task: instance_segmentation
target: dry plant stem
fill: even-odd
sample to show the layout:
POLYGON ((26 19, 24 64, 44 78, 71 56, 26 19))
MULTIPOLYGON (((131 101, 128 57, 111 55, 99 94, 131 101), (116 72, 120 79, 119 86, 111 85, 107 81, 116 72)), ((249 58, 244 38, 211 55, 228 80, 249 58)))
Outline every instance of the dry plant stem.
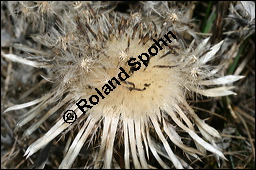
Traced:
POLYGON ((228 120, 224 117, 216 113, 203 109, 195 106, 190 106, 196 110, 200 110, 208 113, 215 116, 220 118, 226 121, 228 120))
POLYGON ((252 148, 252 152, 254 156, 254 162, 255 160, 255 149, 253 141, 251 137, 251 134, 248 127, 246 122, 242 116, 241 116, 238 112, 237 115, 240 120, 243 124, 246 130, 249 140, 250 143, 252 148))
MULTIPOLYGON (((244 140, 248 140, 249 138, 244 137, 240 136, 229 135, 225 134, 221 134, 222 137, 228 137, 238 139, 244 140)), ((255 142, 255 139, 252 139, 253 142, 255 142)))

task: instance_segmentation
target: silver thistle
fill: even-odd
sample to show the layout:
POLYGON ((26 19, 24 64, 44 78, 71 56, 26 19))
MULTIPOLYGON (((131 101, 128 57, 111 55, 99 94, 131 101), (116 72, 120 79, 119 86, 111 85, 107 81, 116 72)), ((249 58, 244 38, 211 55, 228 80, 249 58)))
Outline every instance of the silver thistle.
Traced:
MULTIPOLYGON (((129 81, 138 89, 145 90, 129 90, 129 84, 123 82, 91 109, 86 110, 86 115, 81 111, 76 104, 81 99, 87 99, 95 92, 93 88, 100 88, 120 72, 119 67, 124 68, 128 73, 129 69, 127 62, 130 57, 136 57, 142 53, 147 52, 153 43, 152 39, 159 40, 169 29, 178 34, 183 31, 187 31, 188 27, 179 22, 179 15, 166 8, 166 16, 154 8, 155 3, 150 3, 150 7, 144 6, 148 16, 153 12, 157 15, 168 17, 163 20, 155 20, 160 24, 144 21, 142 15, 125 16, 107 9, 104 14, 100 14, 100 5, 82 4, 86 8, 77 12, 73 10, 65 11, 63 15, 59 17, 55 27, 51 27, 48 34, 32 36, 34 40, 50 49, 46 52, 32 49, 21 45, 16 47, 22 50, 36 54, 35 60, 31 61, 12 54, 1 54, 6 58, 35 67, 49 68, 50 75, 46 80, 54 83, 55 87, 51 91, 40 98, 30 102, 8 108, 5 112, 34 106, 17 124, 18 129, 36 117, 40 117, 39 121, 33 124, 24 132, 24 136, 30 135, 45 121, 59 110, 73 110, 77 113, 78 119, 74 124, 67 124, 59 114, 59 120, 51 127, 47 133, 28 147, 25 155, 28 157, 35 153, 56 137, 64 132, 72 131, 75 126, 81 126, 78 133, 70 146, 67 145, 68 150, 59 168, 70 168, 84 145, 89 140, 89 146, 94 146, 93 139, 95 138, 100 141, 99 148, 95 150, 92 160, 94 168, 115 168, 120 167, 113 156, 114 150, 123 145, 124 168, 151 168, 150 159, 150 153, 163 168, 170 168, 162 157, 168 158, 177 169, 189 166, 183 159, 176 155, 171 146, 176 146, 183 150, 187 157, 192 157, 199 159, 198 155, 205 155, 207 150, 219 157, 226 159, 222 152, 216 147, 215 139, 220 137, 219 133, 199 118, 186 100, 189 95, 201 95, 209 97, 215 97, 236 94, 230 90, 234 87, 228 85, 244 77, 230 75, 222 77, 218 76, 219 66, 213 67, 208 63, 215 58, 223 42, 210 47, 208 43, 209 38, 205 39, 195 47, 194 40, 187 49, 180 39, 174 40, 167 48, 162 44, 163 49, 158 51, 157 55, 151 58, 147 67, 142 66, 140 70, 130 74, 129 81), (186 145, 176 129, 184 130, 193 140, 196 148, 186 145), (47 112, 41 112, 51 103, 58 103, 47 112), (201 134, 197 134, 195 128, 198 128, 201 134)), ((69 8, 79 9, 81 4, 77 3, 69 8)))

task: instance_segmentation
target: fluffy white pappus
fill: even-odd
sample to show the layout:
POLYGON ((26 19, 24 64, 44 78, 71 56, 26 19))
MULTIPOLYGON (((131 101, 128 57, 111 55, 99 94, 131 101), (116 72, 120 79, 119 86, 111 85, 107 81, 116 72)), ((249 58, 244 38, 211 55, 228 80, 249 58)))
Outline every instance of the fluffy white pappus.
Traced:
MULTIPOLYGON (((225 96, 236 93, 229 91, 233 86, 219 86, 233 83, 244 76, 231 76, 217 77, 213 75, 214 69, 208 62, 214 59, 221 46, 222 42, 206 49, 209 38, 205 39, 193 50, 193 44, 187 49, 183 49, 181 44, 169 36, 171 43, 164 39, 168 45, 161 44, 162 49, 158 46, 157 52, 145 63, 145 58, 139 59, 142 53, 148 53, 154 43, 153 39, 159 41, 161 33, 153 29, 154 25, 126 19, 114 13, 93 16, 89 11, 90 15, 80 13, 71 17, 64 16, 60 18, 59 31, 53 28, 51 33, 35 40, 49 47, 53 47, 49 55, 53 55, 52 66, 52 75, 51 79, 56 85, 49 93, 37 100, 10 108, 6 111, 15 110, 35 105, 33 109, 27 113, 19 123, 19 128, 36 117, 41 117, 38 122, 28 128, 24 135, 29 135, 51 116, 61 109, 76 111, 78 120, 73 125, 65 122, 60 114, 60 119, 50 129, 46 134, 30 145, 24 154, 29 157, 63 132, 72 130, 74 126, 78 124, 82 127, 73 140, 59 168, 70 168, 80 152, 85 143, 89 142, 89 146, 99 145, 94 154, 92 163, 94 168, 152 168, 151 162, 152 156, 162 168, 170 168, 172 162, 175 168, 183 168, 189 165, 175 153, 174 145, 178 147, 190 158, 200 159, 199 155, 206 155, 206 150, 225 160, 224 154, 214 145, 214 140, 221 137, 218 131, 208 125, 198 117, 186 100, 188 95, 193 93, 211 97, 225 96), (195 144, 195 148, 185 143, 176 128, 183 130, 186 134, 192 138, 195 144), (84 113, 76 103, 83 98, 93 107, 89 108, 83 107, 84 113), (116 150, 123 159, 123 163, 119 164, 113 155, 116 150), (48 104, 59 102, 46 113, 42 113, 48 104), (138 63, 132 67, 128 64, 132 57, 138 63), (93 94, 98 96, 98 102, 93 101, 89 99, 93 94), (201 134, 196 134, 196 127, 200 130, 201 134), (95 90, 100 90, 102 96, 95 90), (95 137, 98 142, 92 142, 95 137)), ((9 55, 3 55, 8 58, 26 64, 25 61, 9 55)), ((33 66, 39 64, 29 63, 33 66)))
MULTIPOLYGON (((175 5, 175 2, 159 1, 160 2, 151 1, 147 1, 145 2, 140 2, 143 4, 142 13, 142 20, 146 22, 154 22, 158 30, 164 34, 170 29, 174 31, 177 35, 179 37, 183 37, 187 36, 187 34, 195 38, 196 40, 199 37, 195 34, 194 30, 197 26, 192 23, 193 20, 189 9, 184 9, 183 7, 179 8, 175 5)), ((192 5, 190 9, 193 9, 192 5)))

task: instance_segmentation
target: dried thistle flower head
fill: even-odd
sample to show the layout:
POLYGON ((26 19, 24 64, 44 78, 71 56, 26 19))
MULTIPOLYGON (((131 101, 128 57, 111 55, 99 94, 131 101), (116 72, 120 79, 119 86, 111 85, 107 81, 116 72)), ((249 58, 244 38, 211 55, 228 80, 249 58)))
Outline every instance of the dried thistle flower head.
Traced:
MULTIPOLYGON (((39 121, 33 124, 24 132, 24 136, 30 135, 45 121, 59 110, 73 110, 77 115, 78 119, 72 124, 67 123, 62 119, 63 115, 59 115, 59 120, 49 130, 46 134, 29 146, 25 154, 28 157, 35 153, 63 132, 72 131, 74 127, 81 127, 72 142, 59 168, 70 168, 84 145, 89 140, 89 146, 100 145, 95 150, 92 158, 93 168, 151 168, 150 159, 154 158, 162 168, 170 168, 170 163, 166 159, 171 161, 176 168, 181 168, 189 166, 186 162, 176 154, 173 146, 179 147, 188 158, 201 159, 197 156, 205 155, 207 150, 219 157, 225 159, 224 155, 216 146, 215 139, 220 137, 219 133, 199 118, 186 100, 189 95, 199 95, 214 97, 236 94, 230 90, 234 87, 227 85, 244 77, 230 75, 222 77, 216 76, 221 67, 213 67, 207 64, 216 57, 223 41, 211 47, 207 44, 209 37, 195 47, 194 42, 186 49, 172 36, 166 32, 164 38, 162 31, 152 23, 147 23, 133 17, 127 18, 113 12, 108 12, 101 14, 89 7, 76 14, 67 13, 59 18, 57 24, 58 28, 52 27, 50 32, 45 35, 38 35, 33 37, 37 42, 51 48, 50 53, 32 51, 41 56, 41 61, 29 61, 10 54, 3 54, 7 58, 37 67, 50 67, 50 77, 46 78, 55 84, 54 88, 48 93, 39 99, 25 104, 12 107, 5 111, 15 110, 34 105, 34 108, 23 117, 17 126, 21 127, 36 117, 40 117, 39 121), (195 147, 186 144, 179 133, 180 129, 193 139, 195 147), (115 150, 122 154, 123 163, 119 164, 113 155, 115 150), (85 98, 92 107, 80 107, 76 103, 85 98), (42 112, 50 103, 57 103, 46 113, 42 112), (97 102, 88 99, 94 95, 98 95, 97 102), (142 56, 142 53, 151 53, 151 57, 142 56), (102 97, 96 90, 101 90, 102 97), (196 133, 197 127, 201 134, 196 133), (97 142, 92 142, 95 137, 97 142)), ((177 15, 173 15, 171 20, 176 21, 177 15)), ((162 30, 169 30, 168 24, 162 30)))

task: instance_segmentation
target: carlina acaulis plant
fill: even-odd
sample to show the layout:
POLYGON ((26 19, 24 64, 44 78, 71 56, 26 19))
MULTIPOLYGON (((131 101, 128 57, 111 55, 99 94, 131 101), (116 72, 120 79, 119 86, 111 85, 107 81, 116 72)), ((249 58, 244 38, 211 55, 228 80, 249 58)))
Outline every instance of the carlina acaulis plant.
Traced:
POLYGON ((199 100, 201 96, 214 97, 234 95, 232 83, 244 77, 242 76, 229 75, 223 76, 218 75, 221 65, 214 66, 209 63, 217 57, 223 41, 210 47, 208 37, 199 43, 192 41, 188 47, 180 35, 190 29, 179 22, 180 14, 166 7, 165 19, 152 22, 145 20, 140 12, 123 15, 108 8, 97 4, 77 2, 70 6, 70 10, 65 10, 62 15, 58 15, 55 24, 48 29, 47 33, 42 33, 31 36, 37 43, 42 45, 44 50, 37 50, 20 45, 15 45, 19 49, 34 54, 28 59, 22 58, 12 54, 1 54, 6 58, 35 67, 46 68, 49 72, 49 77, 44 78, 53 84, 52 89, 40 98, 27 103, 10 107, 5 112, 33 106, 31 110, 22 117, 17 125, 18 129, 37 117, 36 122, 26 129, 23 135, 28 137, 44 122, 51 116, 55 114, 59 117, 46 133, 27 148, 25 154, 27 158, 41 149, 54 139, 78 128, 78 133, 74 136, 66 136, 65 140, 69 141, 66 146, 67 150, 59 168, 71 168, 83 146, 94 148, 90 162, 85 162, 85 167, 102 168, 153 168, 152 159, 163 168, 169 168, 173 165, 176 169, 190 167, 175 151, 179 148, 188 159, 199 159, 210 152, 218 158, 226 159, 222 152, 215 143, 216 139, 221 137, 217 130, 213 128, 200 119, 187 101, 189 97, 199 100), (95 88, 100 89, 114 77, 118 77, 121 66, 130 77, 109 89, 109 94, 90 109, 85 108, 85 114, 80 110, 76 103, 82 99, 86 99, 95 94, 95 88), (126 63, 132 58, 138 59, 138 55, 147 52, 153 44, 158 47, 158 54, 151 57, 147 67, 140 62, 132 68, 126 63), (77 115, 77 119, 73 124, 67 123, 63 120, 63 115, 66 110, 73 110, 77 115), (171 44, 163 36, 171 30, 177 36, 176 40, 170 36, 171 44), (183 137, 185 133, 191 139, 193 144, 185 143, 183 137), (116 151, 124 162, 117 161, 114 155, 116 151), (53 107, 47 110, 48 105, 56 103, 53 107), (133 71, 140 64, 141 68, 137 71, 133 71), (159 42, 159 47, 153 39, 159 42), (166 41, 166 46, 162 40, 166 41))

